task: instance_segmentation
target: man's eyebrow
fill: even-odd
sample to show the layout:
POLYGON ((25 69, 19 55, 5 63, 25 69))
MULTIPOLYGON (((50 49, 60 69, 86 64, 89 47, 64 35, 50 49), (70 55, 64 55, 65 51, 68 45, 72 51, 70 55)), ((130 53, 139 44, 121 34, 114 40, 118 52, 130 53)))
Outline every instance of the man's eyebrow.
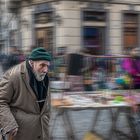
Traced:
POLYGON ((46 66, 50 66, 50 64, 43 63, 40 65, 46 66))

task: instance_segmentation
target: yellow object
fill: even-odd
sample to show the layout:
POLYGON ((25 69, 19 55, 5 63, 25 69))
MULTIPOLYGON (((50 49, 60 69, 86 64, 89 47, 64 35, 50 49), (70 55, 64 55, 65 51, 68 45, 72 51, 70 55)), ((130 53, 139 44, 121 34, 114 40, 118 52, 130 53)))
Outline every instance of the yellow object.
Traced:
POLYGON ((87 132, 85 135, 83 140, 103 140, 101 137, 96 134, 95 134, 91 132, 87 132))
POLYGON ((130 85, 132 82, 132 78, 128 75, 124 75, 124 78, 123 76, 125 83, 126 84, 130 85))

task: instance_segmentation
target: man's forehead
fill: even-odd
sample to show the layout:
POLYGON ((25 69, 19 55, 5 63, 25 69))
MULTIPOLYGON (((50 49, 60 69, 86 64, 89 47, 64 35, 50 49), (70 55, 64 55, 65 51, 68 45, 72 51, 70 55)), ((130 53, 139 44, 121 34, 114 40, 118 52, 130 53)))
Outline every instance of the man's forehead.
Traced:
POLYGON ((36 61, 40 64, 50 65, 50 61, 44 60, 38 60, 40 61, 36 61))

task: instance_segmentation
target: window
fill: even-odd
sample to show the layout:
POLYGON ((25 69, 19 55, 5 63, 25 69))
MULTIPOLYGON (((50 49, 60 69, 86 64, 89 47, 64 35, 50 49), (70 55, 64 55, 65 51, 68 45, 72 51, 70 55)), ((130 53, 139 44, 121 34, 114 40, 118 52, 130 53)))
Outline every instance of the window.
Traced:
POLYGON ((53 21, 53 12, 52 10, 48 11, 50 10, 45 11, 45 8, 47 8, 43 5, 44 10, 39 9, 40 12, 36 13, 35 14, 35 23, 36 25, 40 24, 44 24, 44 27, 40 27, 39 25, 39 27, 35 29, 35 39, 37 47, 42 47, 47 48, 47 51, 48 49, 51 53, 53 50, 53 26, 47 23, 52 23, 53 21))
POLYGON ((106 13, 101 11, 96 12, 98 11, 84 11, 83 15, 84 21, 105 21, 106 17, 106 13))
POLYGON ((128 50, 134 48, 138 46, 138 14, 134 13, 124 13, 124 17, 123 24, 124 29, 123 33, 124 39, 124 50, 128 50))
POLYGON ((53 16, 52 11, 47 11, 49 12, 44 12, 35 14, 35 23, 38 24, 43 24, 48 23, 53 21, 53 16))
POLYGON ((83 28, 83 43, 84 47, 89 52, 93 54, 104 54, 105 52, 105 34, 106 18, 106 13, 102 11, 84 11, 83 14, 84 25, 83 28))
POLYGON ((91 27, 84 27, 84 46, 89 47, 95 47, 93 48, 101 47, 100 41, 101 43, 100 29, 99 28, 91 27))
POLYGON ((48 28, 44 28, 36 29, 36 41, 37 47, 42 47, 46 48, 50 51, 52 51, 53 47, 53 28, 51 27, 46 27, 48 28))

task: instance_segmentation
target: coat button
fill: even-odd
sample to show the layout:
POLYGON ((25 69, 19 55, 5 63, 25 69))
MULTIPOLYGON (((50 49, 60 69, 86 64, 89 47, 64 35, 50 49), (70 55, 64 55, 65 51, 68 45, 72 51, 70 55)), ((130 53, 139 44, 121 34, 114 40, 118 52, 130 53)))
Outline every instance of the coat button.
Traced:
POLYGON ((42 136, 37 136, 38 139, 42 138, 40 137, 42 136))

